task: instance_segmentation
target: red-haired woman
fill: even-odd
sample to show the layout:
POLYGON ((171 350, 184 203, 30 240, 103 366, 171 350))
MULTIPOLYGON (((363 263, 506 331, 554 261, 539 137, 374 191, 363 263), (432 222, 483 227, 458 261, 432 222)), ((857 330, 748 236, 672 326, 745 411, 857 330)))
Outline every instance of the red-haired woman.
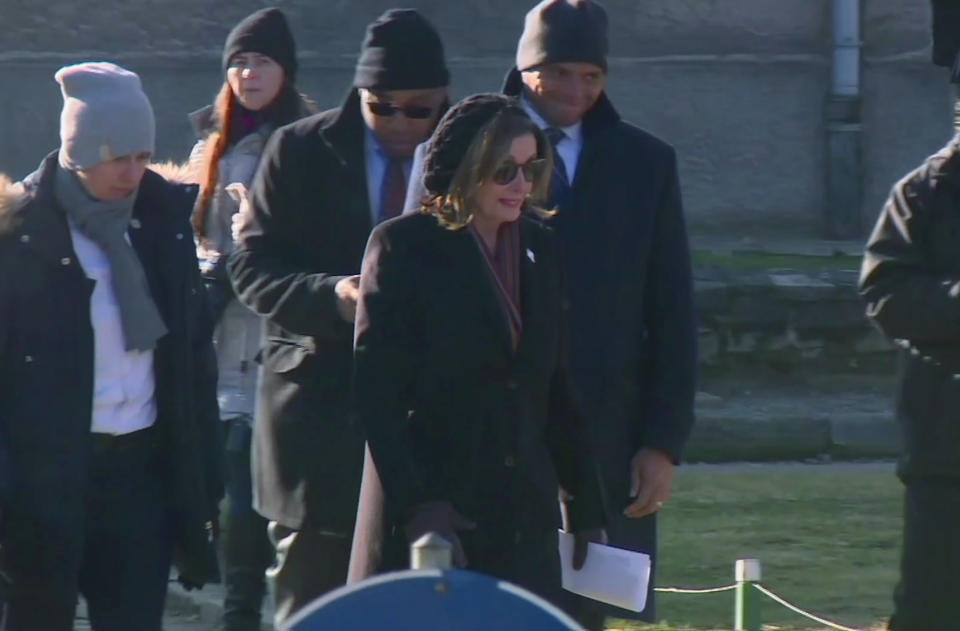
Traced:
POLYGON ((226 257, 233 251, 232 222, 256 170, 263 149, 272 131, 309 113, 309 105, 293 84, 297 67, 295 45, 284 14, 274 7, 251 14, 230 32, 223 51, 224 83, 214 103, 190 115, 200 139, 191 153, 191 164, 202 186, 193 217, 201 266, 218 324, 215 335, 219 372, 218 397, 224 430, 226 486, 229 507, 222 544, 225 589, 224 630, 260 629, 260 608, 265 589, 264 572, 272 560, 272 548, 268 540, 266 521, 253 510, 250 465, 251 430, 257 374, 254 360, 260 345, 260 319, 236 300, 225 271, 226 257))

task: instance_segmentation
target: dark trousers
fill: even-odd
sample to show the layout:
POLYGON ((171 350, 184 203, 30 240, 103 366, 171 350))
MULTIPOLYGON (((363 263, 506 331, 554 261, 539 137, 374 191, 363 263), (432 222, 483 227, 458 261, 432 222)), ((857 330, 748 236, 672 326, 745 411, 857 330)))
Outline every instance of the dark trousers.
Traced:
MULTIPOLYGON (((172 550, 161 467, 150 429, 117 440, 98 444, 93 453, 85 519, 77 524, 79 535, 71 544, 50 543, 66 553, 57 563, 31 563, 32 550, 18 548, 17 542, 10 542, 8 574, 11 583, 9 593, 0 610, 0 628, 4 631, 72 631, 78 593, 86 598, 91 627, 97 631, 161 631, 172 550)), ((10 520, 19 519, 11 513, 10 520)))
POLYGON ((960 624, 960 597, 958 590, 960 579, 960 480, 943 478, 923 479, 912 478, 905 481, 904 522, 901 558, 901 577, 894 594, 894 612, 889 625, 890 631, 942 631, 955 628, 960 624))
POLYGON ((329 533, 313 529, 293 530, 273 521, 269 526, 270 536, 276 550, 276 562, 267 572, 273 588, 275 607, 275 627, 280 628, 295 613, 324 594, 345 584, 351 551, 351 536, 329 533))
POLYGON ((262 603, 265 593, 265 573, 273 558, 273 549, 267 534, 267 520, 255 512, 252 506, 251 458, 250 454, 252 431, 249 417, 242 417, 225 421, 224 473, 227 504, 221 539, 221 552, 225 589, 223 622, 225 631, 259 631, 262 603))

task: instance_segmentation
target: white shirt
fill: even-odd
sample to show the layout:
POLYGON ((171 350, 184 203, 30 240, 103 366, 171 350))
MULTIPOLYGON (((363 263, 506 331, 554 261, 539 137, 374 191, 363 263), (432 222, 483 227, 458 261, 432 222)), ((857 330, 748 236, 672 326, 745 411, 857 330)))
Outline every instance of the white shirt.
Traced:
MULTIPOLYGON (((556 151, 565 166, 568 182, 572 184, 575 180, 579 157, 583 147, 583 141, 582 120, 573 125, 565 127, 556 127, 566 134, 556 145, 556 151)), ((551 126, 534 108, 526 98, 522 98, 521 102, 524 109, 537 126, 544 130, 551 126)))
MULTIPOLYGON (((390 159, 373 133, 369 128, 365 126, 365 160, 367 180, 367 186, 372 224, 376 226, 380 213, 380 209, 383 197, 382 187, 384 178, 390 159)), ((408 187, 412 165, 412 158, 404 160, 404 174, 408 187)))
POLYGON ((120 435, 151 427, 157 418, 153 361, 153 351, 125 351, 119 308, 112 285, 112 275, 107 257, 98 245, 71 226, 71 236, 78 261, 88 277, 96 282, 91 298, 91 320, 94 336, 94 387, 91 432, 120 435))

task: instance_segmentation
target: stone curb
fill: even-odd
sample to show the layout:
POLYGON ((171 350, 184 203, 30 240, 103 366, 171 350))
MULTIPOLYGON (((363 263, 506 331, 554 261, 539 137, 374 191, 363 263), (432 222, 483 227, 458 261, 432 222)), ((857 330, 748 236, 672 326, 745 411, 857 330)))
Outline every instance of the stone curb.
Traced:
POLYGON ((893 458, 900 454, 901 440, 899 428, 889 413, 859 413, 842 419, 821 418, 783 418, 775 421, 746 419, 729 417, 698 417, 685 452, 685 460, 690 462, 779 461, 819 459, 851 460, 856 459, 893 458))

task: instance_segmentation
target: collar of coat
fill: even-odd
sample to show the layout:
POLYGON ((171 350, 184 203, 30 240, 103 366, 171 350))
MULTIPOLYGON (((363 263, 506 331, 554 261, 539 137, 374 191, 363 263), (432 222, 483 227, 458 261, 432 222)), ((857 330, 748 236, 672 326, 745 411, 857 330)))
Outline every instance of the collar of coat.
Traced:
MULTIPOLYGON (((214 104, 209 104, 188 114, 188 119, 197 139, 202 140, 218 129, 214 118, 214 104)), ((315 102, 303 93, 298 93, 301 101, 300 112, 300 117, 305 117, 317 113, 319 108, 315 102)))
MULTIPOLYGON (((44 219, 49 213, 29 213, 29 202, 34 200, 49 201, 53 199, 52 185, 58 161, 58 151, 55 150, 46 156, 36 170, 21 181, 16 182, 4 174, 0 173, 0 238, 25 227, 26 221, 44 223, 44 219)), ((149 198, 159 185, 165 181, 174 184, 183 185, 189 183, 189 170, 186 165, 168 163, 151 164, 145 173, 140 185, 141 193, 138 198, 149 198)), ((184 187, 184 195, 196 195, 196 186, 184 187)), ((33 232, 45 233, 44 226, 38 225, 39 230, 30 227, 33 232)), ((56 209, 60 212, 58 204, 53 203, 41 205, 56 209)), ((135 214, 140 204, 135 204, 135 214)))
POLYGON ((960 133, 957 133, 941 150, 931 156, 925 163, 930 179, 935 182, 946 186, 956 191, 960 191, 960 133))
MULTIPOLYGON (((620 122, 621 117, 609 99, 604 91, 594 105, 582 118, 584 135, 588 137, 599 131, 615 126, 620 122)), ((519 97, 522 93, 522 77, 520 71, 514 66, 507 74, 501 91, 508 96, 519 97)))
MULTIPOLYGON (((364 149, 364 135, 366 127, 361 110, 362 105, 358 88, 351 87, 345 96, 341 106, 318 114, 320 131, 325 142, 338 158, 343 165, 347 166, 358 159, 362 160, 364 149)), ((449 100, 445 100, 440 107, 437 119, 441 118, 450 106, 449 100)))

